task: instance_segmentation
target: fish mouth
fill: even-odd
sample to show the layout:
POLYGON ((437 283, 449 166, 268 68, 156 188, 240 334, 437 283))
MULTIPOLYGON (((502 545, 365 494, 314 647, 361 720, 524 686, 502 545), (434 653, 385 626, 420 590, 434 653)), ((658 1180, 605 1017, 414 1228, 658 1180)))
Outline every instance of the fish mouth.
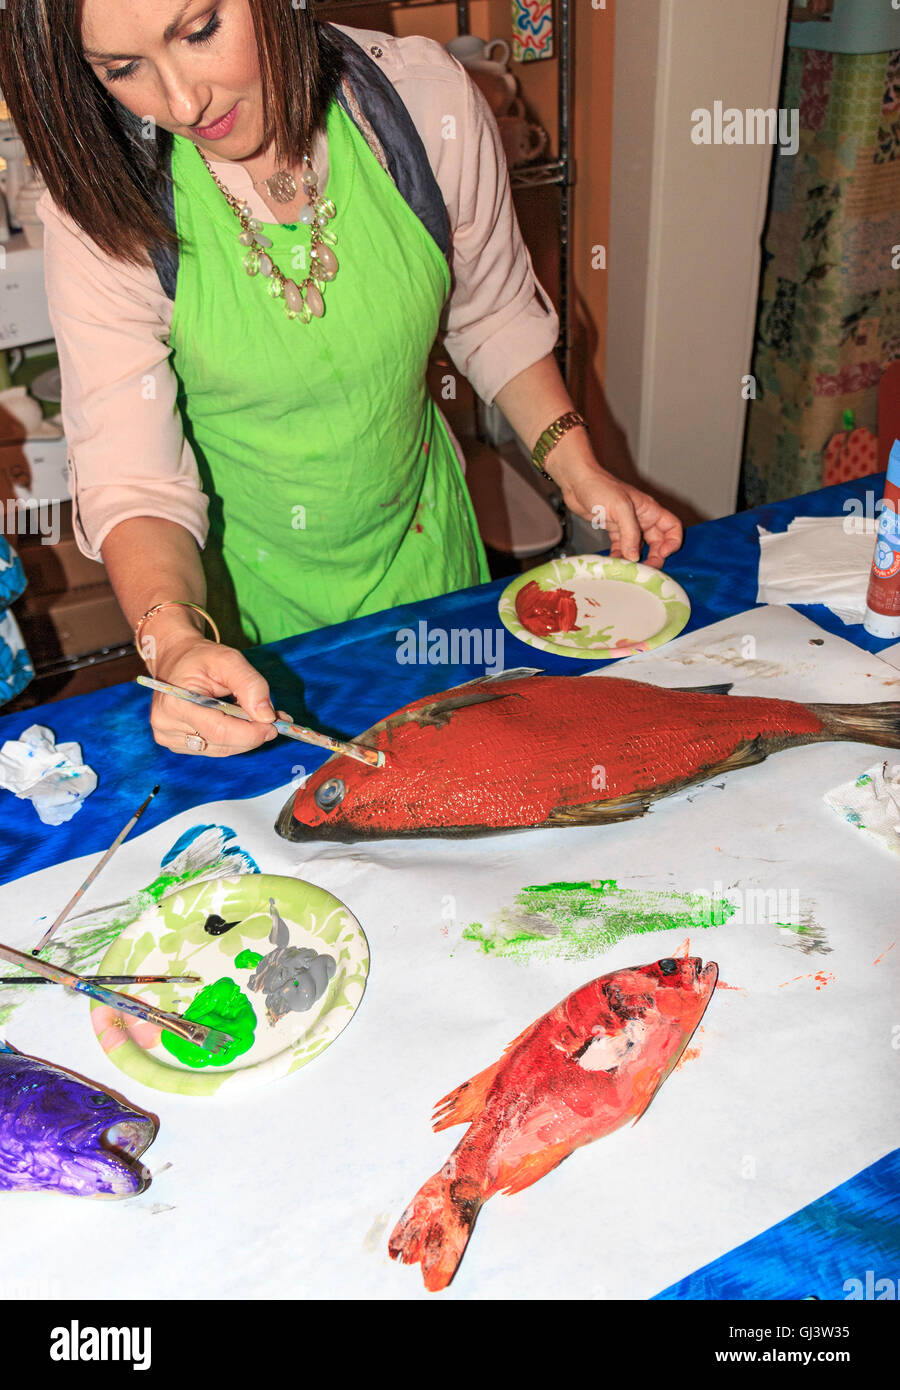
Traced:
POLYGON ((102 1147, 117 1157, 134 1160, 140 1158, 153 1141, 157 1132, 157 1125, 148 1117, 136 1117, 118 1121, 106 1129, 100 1136, 100 1142, 102 1147))
POLYGON ((718 977, 718 965, 714 962, 708 962, 704 967, 702 958, 694 956, 691 960, 694 967, 695 979, 703 983, 710 992, 714 987, 718 977))
POLYGON ((275 823, 275 830, 280 837, 293 842, 303 841, 327 838, 333 838, 318 827, 310 827, 297 820, 293 813, 295 796, 293 792, 282 808, 275 823))
POLYGON ((112 1172, 113 1191, 107 1195, 114 1198, 140 1195, 148 1186, 151 1180, 150 1172, 138 1161, 156 1137, 158 1125, 151 1117, 135 1115, 118 1121, 106 1128, 99 1136, 100 1146, 108 1167, 112 1172))

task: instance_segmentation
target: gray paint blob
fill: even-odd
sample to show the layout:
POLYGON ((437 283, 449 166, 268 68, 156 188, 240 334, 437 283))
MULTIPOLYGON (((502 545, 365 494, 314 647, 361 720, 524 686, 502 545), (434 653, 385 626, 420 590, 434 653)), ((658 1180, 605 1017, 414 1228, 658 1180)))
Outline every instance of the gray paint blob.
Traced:
POLYGON ((290 930, 275 909, 274 899, 269 898, 269 908, 272 924, 269 940, 274 948, 258 964, 248 983, 248 990, 265 993, 268 1020, 272 1025, 289 1012, 301 1012, 309 1010, 323 995, 336 970, 336 962, 330 955, 321 954, 310 948, 289 946, 290 930))

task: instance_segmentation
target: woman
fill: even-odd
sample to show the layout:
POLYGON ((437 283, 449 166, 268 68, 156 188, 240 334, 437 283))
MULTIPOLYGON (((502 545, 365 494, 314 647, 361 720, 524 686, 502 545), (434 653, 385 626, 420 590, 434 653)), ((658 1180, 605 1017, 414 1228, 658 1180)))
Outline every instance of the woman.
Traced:
POLYGON ((48 292, 60 352, 77 535, 84 552, 101 558, 155 676, 236 699, 258 720, 250 725, 157 696, 151 718, 156 741, 173 750, 229 755, 274 737, 268 687, 236 648, 477 583, 489 574, 451 437, 424 387, 427 355, 440 325, 452 358, 486 400, 494 400, 530 448, 559 420, 545 464, 574 512, 605 523, 617 552, 637 559, 643 537, 657 566, 680 542, 680 523, 649 497, 617 481, 598 465, 552 356, 558 321, 536 281, 516 223, 497 128, 462 68, 435 42, 316 24, 305 6, 262 0, 11 0, 0 26, 0 82, 31 158, 49 185, 43 205, 48 292), (221 646, 205 634, 207 601, 220 622, 239 614, 221 646), (372 124, 392 109, 381 129, 399 142, 390 161, 372 124), (425 187, 439 188, 448 254, 425 187), (408 175, 422 146, 429 156, 412 180, 408 175))

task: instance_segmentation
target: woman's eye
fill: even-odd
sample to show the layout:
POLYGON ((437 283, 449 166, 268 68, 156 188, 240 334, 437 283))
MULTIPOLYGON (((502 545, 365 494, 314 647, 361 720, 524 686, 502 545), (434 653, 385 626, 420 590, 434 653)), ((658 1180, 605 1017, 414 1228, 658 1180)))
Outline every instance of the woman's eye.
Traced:
POLYGON ((214 13, 203 29, 188 37, 187 42, 193 44, 197 44, 209 42, 215 35, 221 26, 221 20, 218 14, 214 13))
MULTIPOLYGON (((222 23, 219 13, 214 13, 201 30, 188 36, 186 40, 189 44, 196 45, 210 42, 218 32, 222 23)), ((120 67, 113 69, 105 69, 105 77, 107 81, 112 82, 126 79, 134 74, 138 65, 136 60, 120 67)))
POLYGON ((105 76, 108 81, 116 81, 131 76, 137 68, 137 62, 132 62, 120 68, 112 69, 106 69, 105 76))

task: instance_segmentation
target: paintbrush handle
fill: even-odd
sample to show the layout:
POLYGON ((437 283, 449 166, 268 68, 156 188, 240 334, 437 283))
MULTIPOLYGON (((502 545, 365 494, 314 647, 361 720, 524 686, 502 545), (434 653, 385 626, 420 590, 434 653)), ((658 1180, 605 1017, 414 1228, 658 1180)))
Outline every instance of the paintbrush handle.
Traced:
MULTIPOLYGON (((209 1037, 218 1038, 222 1036, 219 1031, 162 1010, 141 1000, 92 982, 67 969, 34 958, 0 943, 0 957, 35 974, 84 994, 116 1010, 157 1024, 180 1037, 203 1047, 209 1037)), ((223 1035, 231 1042, 230 1035, 223 1035)))
MULTIPOLYGON (((306 727, 284 720, 277 719, 272 722, 277 731, 290 738, 340 754, 344 754, 373 767, 382 767, 385 761, 384 753, 357 743, 339 740, 306 727)), ((220 700, 215 697, 198 693, 140 674, 136 679, 137 683, 161 693, 250 722, 257 722, 238 705, 220 700)))
POLYGON ((141 805, 116 838, 44 934, 32 953, 36 955, 50 940, 59 926, 108 862, 114 853, 131 831, 159 790, 158 784, 141 805))
MULTIPOLYGON (((81 977, 96 984, 107 985, 166 983, 170 984, 199 983, 201 978, 196 975, 173 976, 167 975, 99 975, 81 977)), ((0 977, 0 985, 18 985, 22 984, 33 985, 58 983, 42 976, 25 975, 13 977, 0 977)))

